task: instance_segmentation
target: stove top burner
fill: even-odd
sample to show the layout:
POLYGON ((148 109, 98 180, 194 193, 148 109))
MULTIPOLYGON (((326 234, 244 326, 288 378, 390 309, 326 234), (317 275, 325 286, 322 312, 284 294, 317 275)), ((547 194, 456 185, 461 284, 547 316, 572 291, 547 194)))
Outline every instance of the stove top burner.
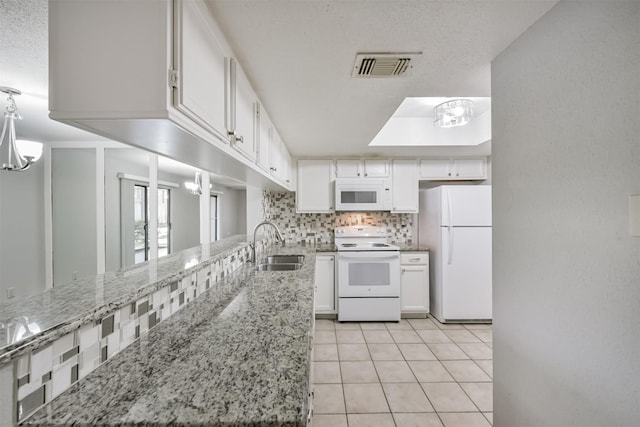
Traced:
POLYGON ((351 242, 347 243, 337 243, 338 250, 364 251, 398 250, 398 247, 386 243, 368 242, 356 243, 351 242))

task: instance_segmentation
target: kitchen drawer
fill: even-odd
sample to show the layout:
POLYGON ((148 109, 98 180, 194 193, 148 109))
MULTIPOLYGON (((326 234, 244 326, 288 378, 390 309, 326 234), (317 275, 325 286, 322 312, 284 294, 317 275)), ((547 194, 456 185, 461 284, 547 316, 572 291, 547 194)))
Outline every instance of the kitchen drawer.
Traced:
POLYGON ((410 264, 424 265, 428 264, 428 252, 423 253, 417 253, 401 254, 401 264, 404 265, 412 265, 410 264))

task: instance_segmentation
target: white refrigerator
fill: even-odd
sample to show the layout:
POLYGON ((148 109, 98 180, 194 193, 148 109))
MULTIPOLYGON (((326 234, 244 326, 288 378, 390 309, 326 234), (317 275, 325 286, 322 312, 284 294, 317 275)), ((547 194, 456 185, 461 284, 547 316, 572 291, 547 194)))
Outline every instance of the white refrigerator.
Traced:
POLYGON ((426 190, 420 190, 419 221, 418 226, 419 244, 428 247, 430 252, 430 304, 431 314, 441 322, 462 320, 467 321, 490 321, 492 317, 492 234, 491 185, 446 185, 426 190))

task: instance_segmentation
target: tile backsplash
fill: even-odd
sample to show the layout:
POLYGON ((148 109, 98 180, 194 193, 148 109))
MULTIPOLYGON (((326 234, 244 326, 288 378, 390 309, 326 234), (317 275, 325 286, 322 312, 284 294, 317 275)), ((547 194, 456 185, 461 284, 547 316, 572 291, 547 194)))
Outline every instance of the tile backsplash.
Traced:
MULTIPOLYGON (((195 267, 192 272, 124 305, 116 307, 106 313, 101 319, 88 321, 75 330, 58 337, 50 344, 27 352, 13 361, 13 384, 8 382, 0 387, 0 408, 4 408, 12 399, 1 399, 10 395, 12 387, 16 391, 12 403, 14 414, 6 413, 0 414, 0 425, 11 424, 11 420, 20 422, 44 404, 52 400, 114 356, 158 324, 165 320, 244 264, 250 257, 251 249, 246 245, 229 253, 206 260, 195 267)), ((263 240, 256 243, 260 254, 267 242, 263 240)), ((4 373, 4 366, 0 366, 0 373, 4 373)))
POLYGON ((265 220, 273 221, 280 229, 287 242, 303 242, 307 244, 333 243, 334 239, 334 228, 338 226, 357 225, 369 225, 386 226, 389 242, 406 243, 412 241, 414 214, 398 214, 387 212, 350 212, 324 213, 296 213, 295 192, 285 193, 265 192, 263 199, 263 216, 265 220))

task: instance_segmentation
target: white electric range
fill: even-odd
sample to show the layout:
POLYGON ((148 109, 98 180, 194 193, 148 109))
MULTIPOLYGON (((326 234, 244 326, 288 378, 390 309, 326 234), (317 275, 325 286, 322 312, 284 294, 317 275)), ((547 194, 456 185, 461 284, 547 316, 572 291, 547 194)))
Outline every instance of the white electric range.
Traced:
POLYGON ((372 226, 346 226, 335 228, 335 242, 337 249, 338 321, 400 321, 400 256, 398 247, 387 243, 387 236, 385 227, 372 226))

